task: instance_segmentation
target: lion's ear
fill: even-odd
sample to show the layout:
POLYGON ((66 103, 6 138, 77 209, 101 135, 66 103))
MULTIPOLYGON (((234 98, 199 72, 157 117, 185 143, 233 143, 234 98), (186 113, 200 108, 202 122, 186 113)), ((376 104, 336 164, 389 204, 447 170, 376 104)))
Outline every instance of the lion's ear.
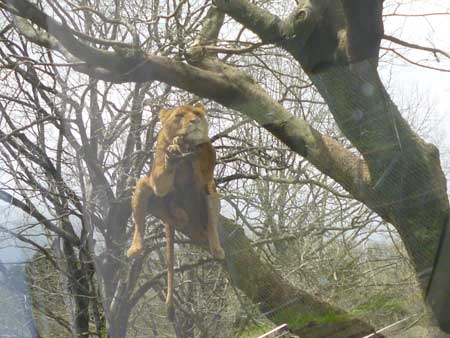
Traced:
POLYGON ((161 123, 164 123, 167 119, 169 116, 171 112, 171 110, 163 109, 161 109, 160 113, 159 111, 159 116, 161 123))
POLYGON ((194 104, 194 107, 201 111, 202 113, 206 115, 207 111, 206 113, 206 108, 204 106, 201 102, 198 102, 194 104))

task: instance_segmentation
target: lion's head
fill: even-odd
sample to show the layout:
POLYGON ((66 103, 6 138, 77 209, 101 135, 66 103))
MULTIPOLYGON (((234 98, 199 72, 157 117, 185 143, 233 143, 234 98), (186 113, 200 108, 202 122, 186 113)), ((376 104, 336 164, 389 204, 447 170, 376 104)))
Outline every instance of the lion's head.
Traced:
POLYGON ((186 105, 175 108, 171 110, 162 110, 160 113, 160 118, 162 125, 162 130, 167 141, 171 141, 176 137, 181 137, 183 141, 193 145, 197 145, 208 141, 208 124, 206 118, 206 111, 204 107, 201 103, 193 105, 186 105))

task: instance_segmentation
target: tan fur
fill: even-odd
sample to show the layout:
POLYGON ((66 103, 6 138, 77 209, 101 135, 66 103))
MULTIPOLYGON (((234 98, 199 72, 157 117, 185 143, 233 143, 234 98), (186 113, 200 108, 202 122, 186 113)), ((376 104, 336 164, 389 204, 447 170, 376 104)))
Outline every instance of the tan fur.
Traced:
POLYGON ((206 111, 202 104, 192 106, 188 105, 169 110, 161 111, 160 116, 162 127, 158 136, 153 166, 149 175, 138 180, 132 199, 132 206, 134 222, 134 232, 132 244, 127 253, 130 258, 143 252, 143 242, 145 217, 148 211, 165 223, 166 237, 166 251, 168 271, 168 287, 166 303, 169 311, 169 318, 173 320, 173 276, 174 254, 174 227, 176 226, 183 230, 195 241, 199 242, 208 241, 211 255, 220 259, 224 259, 224 253, 219 240, 217 225, 219 219, 220 203, 216 189, 213 174, 215 163, 215 152, 208 137, 208 125, 205 117, 206 111))

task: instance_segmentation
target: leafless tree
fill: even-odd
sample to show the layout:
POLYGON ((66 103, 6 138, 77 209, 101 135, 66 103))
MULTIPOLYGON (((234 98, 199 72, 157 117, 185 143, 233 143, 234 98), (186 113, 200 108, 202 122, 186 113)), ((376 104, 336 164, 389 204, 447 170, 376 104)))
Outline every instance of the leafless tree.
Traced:
MULTIPOLYGON (((394 226, 420 279, 420 286, 425 292, 430 276, 422 273, 432 266, 449 210, 445 179, 436 147, 416 135, 393 102, 377 73, 379 43, 382 39, 411 48, 419 48, 448 58, 448 54, 438 49, 423 47, 382 34, 381 1, 373 1, 368 13, 353 12, 352 1, 305 0, 294 3, 237 0, 185 1, 53 1, 1 0, 3 27, 0 31, 0 63, 3 82, 0 89, 2 181, 0 198, 33 218, 50 245, 41 245, 20 231, 11 231, 12 236, 26 242, 48 260, 66 284, 72 307, 71 329, 76 337, 98 336, 125 337, 130 326, 130 315, 149 298, 163 297, 162 227, 150 218, 144 256, 128 261, 124 255, 129 237, 130 197, 136 179, 148 170, 158 125, 157 111, 198 97, 209 101, 212 138, 219 154, 217 180, 223 196, 222 241, 228 259, 221 265, 233 287, 240 290, 268 319, 280 324, 286 322, 301 337, 342 337, 363 336, 375 330, 371 325, 316 295, 314 288, 305 286, 309 278, 298 277, 304 262, 295 258, 325 259, 336 235, 350 248, 382 228, 394 226), (357 36, 360 15, 367 15, 375 29, 367 34, 368 47, 357 36), (291 273, 283 277, 278 267, 288 261, 291 273)), ((178 337, 193 337, 193 327, 187 327, 183 318, 194 318, 195 330, 206 336, 215 330, 200 319, 205 316, 194 303, 195 293, 190 276, 197 271, 216 271, 218 264, 195 252, 181 233, 176 244, 185 254, 177 270, 181 284, 179 301, 193 306, 181 306, 173 330, 178 337)), ((211 320, 220 315, 228 286, 219 274, 213 279, 220 282, 212 289, 223 295, 201 309, 212 310, 211 320)))

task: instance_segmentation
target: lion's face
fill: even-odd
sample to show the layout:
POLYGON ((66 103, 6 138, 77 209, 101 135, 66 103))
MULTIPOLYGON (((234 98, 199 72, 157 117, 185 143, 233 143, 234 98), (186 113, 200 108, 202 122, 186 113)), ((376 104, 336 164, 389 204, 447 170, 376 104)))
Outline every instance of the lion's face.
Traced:
POLYGON ((208 126, 205 115, 206 115, 206 111, 202 104, 197 104, 193 106, 187 105, 178 107, 172 110, 164 110, 160 112, 160 117, 163 129, 168 139, 171 140, 176 137, 182 137, 183 140, 194 145, 200 144, 208 140, 208 126))

